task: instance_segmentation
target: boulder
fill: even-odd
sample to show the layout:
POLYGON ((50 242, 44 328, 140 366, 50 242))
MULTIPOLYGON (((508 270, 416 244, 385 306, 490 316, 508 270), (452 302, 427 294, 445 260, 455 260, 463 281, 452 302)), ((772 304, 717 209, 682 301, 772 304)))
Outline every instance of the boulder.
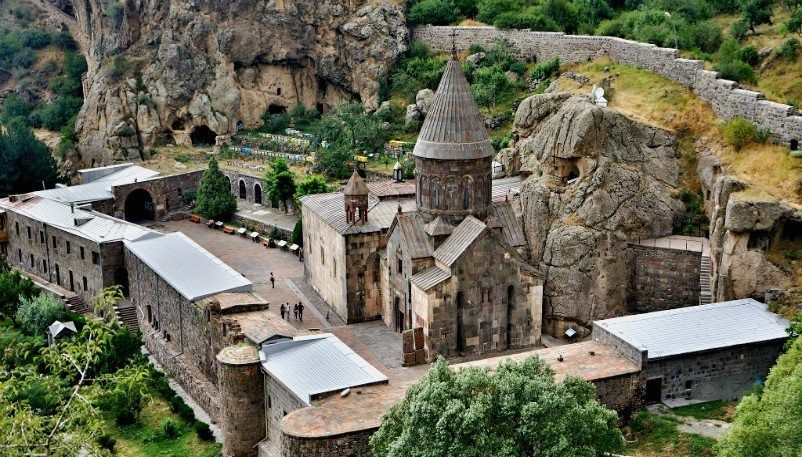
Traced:
POLYGON ((486 56, 487 55, 483 52, 478 52, 467 56, 466 61, 475 67, 478 67, 485 58, 486 56))
POLYGON ((425 117, 433 102, 435 94, 431 89, 426 88, 417 92, 415 100, 418 111, 425 117))
POLYGON ((405 118, 405 123, 408 124, 414 121, 422 119, 422 115, 416 104, 411 104, 406 107, 405 118))

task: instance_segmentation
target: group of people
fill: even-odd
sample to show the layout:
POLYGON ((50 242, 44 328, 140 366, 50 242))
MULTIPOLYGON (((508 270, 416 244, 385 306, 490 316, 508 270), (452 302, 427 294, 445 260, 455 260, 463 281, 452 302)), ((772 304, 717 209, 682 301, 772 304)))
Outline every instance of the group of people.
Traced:
POLYGON ((282 319, 288 320, 290 316, 290 313, 292 310, 293 318, 301 322, 303 321, 303 315, 304 305, 300 302, 291 306, 290 303, 282 304, 280 308, 280 314, 282 319))

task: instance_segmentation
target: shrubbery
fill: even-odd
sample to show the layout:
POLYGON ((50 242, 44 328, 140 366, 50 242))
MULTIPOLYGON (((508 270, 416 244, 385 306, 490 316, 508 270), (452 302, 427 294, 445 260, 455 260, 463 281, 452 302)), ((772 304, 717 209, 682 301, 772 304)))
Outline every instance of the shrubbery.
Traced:
POLYGON ((220 170, 217 161, 212 157, 209 161, 208 168, 203 174, 197 193, 197 197, 195 209, 199 214, 208 219, 221 220, 229 220, 231 216, 235 213, 237 206, 236 198, 231 192, 230 184, 227 178, 220 170))
POLYGON ((64 320, 66 316, 66 312, 63 301, 45 293, 41 293, 33 298, 20 297, 21 304, 16 314, 16 319, 22 331, 28 335, 44 335, 47 327, 57 320, 64 320))
POLYGON ((743 118, 737 118, 724 124, 722 130, 726 143, 737 151, 749 143, 764 143, 768 140, 769 132, 760 129, 753 123, 743 118))

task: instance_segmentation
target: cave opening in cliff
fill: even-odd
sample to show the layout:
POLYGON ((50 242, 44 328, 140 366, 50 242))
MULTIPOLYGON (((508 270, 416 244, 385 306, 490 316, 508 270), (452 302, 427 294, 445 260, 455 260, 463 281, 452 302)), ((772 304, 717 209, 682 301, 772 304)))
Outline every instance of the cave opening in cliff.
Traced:
POLYGON ((287 107, 279 104, 270 104, 268 107, 268 113, 271 114, 283 114, 287 113, 287 107))
POLYGON ((782 223, 779 228, 778 244, 778 248, 783 251, 793 250, 795 251, 802 250, 802 221, 788 220, 782 223))
POLYGON ((206 125, 200 125, 194 128, 190 136, 191 141, 193 145, 197 147, 210 146, 215 144, 217 134, 206 125))
POLYGON ((180 119, 176 119, 171 125, 171 129, 175 131, 176 130, 184 130, 185 128, 184 122, 180 119))
POLYGON ((792 139, 790 140, 790 144, 789 146, 791 151, 797 151, 799 148, 799 140, 797 139, 792 139))

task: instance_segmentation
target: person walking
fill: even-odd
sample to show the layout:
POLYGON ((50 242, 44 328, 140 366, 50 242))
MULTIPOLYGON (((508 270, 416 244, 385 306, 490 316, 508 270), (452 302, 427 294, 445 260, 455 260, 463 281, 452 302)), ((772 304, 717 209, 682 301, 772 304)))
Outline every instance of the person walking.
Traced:
POLYGON ((270 272, 270 280, 272 288, 275 288, 275 279, 273 273, 274 272, 270 272))
POLYGON ((293 308, 293 314, 295 319, 297 320, 298 318, 298 307, 296 303, 293 308))
POLYGON ((289 320, 290 314, 290 310, 288 302, 286 305, 285 303, 286 315, 285 320, 289 320))
POLYGON ((280 314, 283 321, 285 314, 285 305, 283 304, 282 303, 280 309, 280 314))
POLYGON ((298 313, 299 319, 302 323, 303 319, 303 312, 304 306, 300 301, 297 306, 298 306, 298 313))

